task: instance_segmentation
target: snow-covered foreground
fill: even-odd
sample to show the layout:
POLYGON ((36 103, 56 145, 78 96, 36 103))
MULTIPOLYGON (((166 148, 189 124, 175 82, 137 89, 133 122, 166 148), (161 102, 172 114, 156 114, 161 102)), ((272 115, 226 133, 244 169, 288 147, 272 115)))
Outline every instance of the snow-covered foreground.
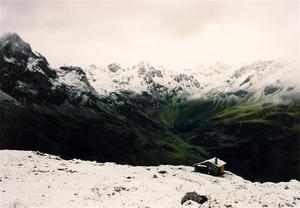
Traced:
POLYGON ((188 201, 181 205, 181 199, 188 192, 195 192, 208 197, 208 201, 201 205, 201 207, 300 207, 300 182, 293 180, 283 183, 253 183, 227 172, 223 178, 210 176, 193 172, 192 167, 182 166, 171 166, 167 165, 152 167, 136 167, 124 165, 118 165, 111 163, 100 163, 78 160, 63 160, 55 156, 27 151, 21 151, 1 150, 0 155, 0 207, 155 207, 199 207, 200 205, 195 202, 188 201))

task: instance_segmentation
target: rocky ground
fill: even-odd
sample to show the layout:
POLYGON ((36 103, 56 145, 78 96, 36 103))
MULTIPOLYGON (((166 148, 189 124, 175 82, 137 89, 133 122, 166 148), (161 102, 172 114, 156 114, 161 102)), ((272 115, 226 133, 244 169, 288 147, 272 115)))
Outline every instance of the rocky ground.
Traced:
POLYGON ((161 207, 246 207, 300 207, 300 182, 296 180, 278 183, 253 183, 229 172, 222 177, 215 177, 193 172, 193 168, 186 166, 173 166, 165 165, 152 167, 119 165, 112 163, 100 163, 89 161, 75 160, 63 160, 59 157, 37 152, 23 151, 0 150, 0 207, 152 207, 156 208, 161 207), (207 197, 207 201, 202 204, 189 200, 181 204, 182 199, 187 192, 195 192, 200 195, 207 197))

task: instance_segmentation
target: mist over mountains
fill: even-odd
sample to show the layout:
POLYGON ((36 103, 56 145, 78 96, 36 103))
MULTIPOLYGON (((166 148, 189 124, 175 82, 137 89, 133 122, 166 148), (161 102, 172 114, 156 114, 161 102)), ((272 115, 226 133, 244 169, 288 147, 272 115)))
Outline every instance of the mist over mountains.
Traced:
POLYGON ((129 68, 113 63, 105 67, 91 66, 87 68, 65 66, 55 69, 49 66, 46 58, 37 52, 33 52, 29 44, 24 41, 14 32, 1 36, 0 42, 0 149, 9 149, 36 150, 59 155, 65 158, 77 158, 101 161, 111 161, 136 165, 171 164, 191 164, 212 156, 218 156, 227 161, 229 169, 246 178, 253 180, 261 180, 280 181, 294 178, 299 179, 300 173, 298 148, 300 143, 300 96, 299 69, 296 64, 281 60, 256 61, 249 65, 239 67, 218 63, 212 66, 203 66, 193 69, 174 71, 142 62, 129 68))

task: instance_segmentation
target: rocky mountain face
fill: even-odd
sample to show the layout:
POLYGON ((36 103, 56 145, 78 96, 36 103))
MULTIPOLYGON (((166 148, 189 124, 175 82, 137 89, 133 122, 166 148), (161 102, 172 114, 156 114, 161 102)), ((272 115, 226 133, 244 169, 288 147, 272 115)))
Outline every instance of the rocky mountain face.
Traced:
POLYGON ((48 63, 45 57, 32 51, 30 45, 22 40, 17 34, 7 34, 0 38, 0 66, 1 70, 0 75, 1 89, 23 103, 30 103, 45 104, 50 103, 57 104, 61 104, 66 101, 75 104, 79 103, 84 104, 92 102, 97 95, 96 91, 92 88, 86 78, 85 74, 81 68, 77 67, 62 67, 57 70, 51 68, 48 63))
POLYGON ((166 163, 171 164, 191 164, 211 156, 218 156, 227 160, 228 168, 239 174, 252 180, 269 180, 276 181, 298 178, 300 173, 298 152, 300 129, 300 98, 299 75, 297 65, 280 60, 268 61, 258 61, 242 67, 231 66, 220 63, 210 67, 200 66, 195 69, 172 71, 142 62, 130 68, 125 68, 116 63, 103 67, 91 66, 83 69, 79 67, 65 66, 55 69, 50 67, 45 57, 31 49, 30 45, 22 40, 17 34, 5 34, 0 39, 0 148, 37 150, 59 155, 68 158, 74 157, 93 160, 146 165, 166 163))

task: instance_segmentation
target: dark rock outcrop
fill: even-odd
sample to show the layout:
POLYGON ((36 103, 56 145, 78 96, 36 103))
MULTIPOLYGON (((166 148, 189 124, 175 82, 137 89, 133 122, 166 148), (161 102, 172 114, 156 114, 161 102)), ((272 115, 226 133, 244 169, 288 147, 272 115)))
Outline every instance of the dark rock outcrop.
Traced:
POLYGON ((196 192, 187 192, 183 198, 182 197, 181 204, 184 204, 185 202, 190 200, 195 202, 201 204, 205 203, 208 199, 206 196, 197 194, 196 192))

